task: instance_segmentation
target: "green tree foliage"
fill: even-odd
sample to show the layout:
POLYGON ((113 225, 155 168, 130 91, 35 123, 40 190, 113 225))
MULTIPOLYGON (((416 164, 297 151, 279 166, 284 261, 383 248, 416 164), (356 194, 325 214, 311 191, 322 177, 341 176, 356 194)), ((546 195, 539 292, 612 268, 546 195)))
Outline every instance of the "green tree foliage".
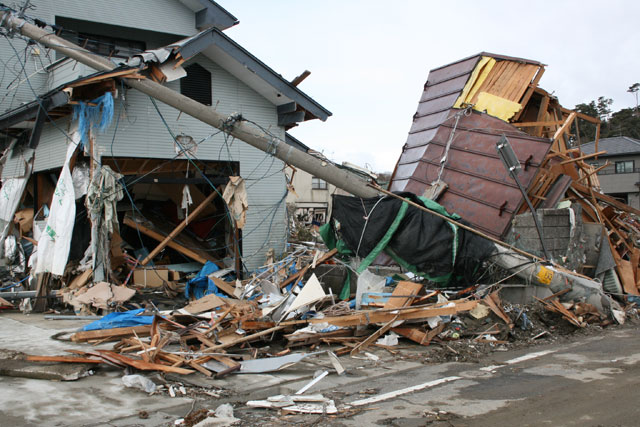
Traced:
MULTIPOLYGON (((636 108, 625 108, 613 113, 610 107, 614 101, 601 95, 597 100, 579 104, 574 107, 575 111, 597 118, 601 120, 600 138, 604 138, 618 136, 625 136, 640 139, 640 115, 636 108)), ((586 143, 595 139, 596 125, 581 119, 576 119, 572 127, 572 132, 575 136, 578 130, 581 143, 586 143)), ((640 87, 640 84, 636 84, 629 88, 640 87)))
POLYGON ((602 137, 621 136, 626 136, 637 139, 640 139, 640 117, 635 109, 636 108, 625 108, 627 109, 622 109, 612 114, 608 124, 608 130, 607 135, 602 137))

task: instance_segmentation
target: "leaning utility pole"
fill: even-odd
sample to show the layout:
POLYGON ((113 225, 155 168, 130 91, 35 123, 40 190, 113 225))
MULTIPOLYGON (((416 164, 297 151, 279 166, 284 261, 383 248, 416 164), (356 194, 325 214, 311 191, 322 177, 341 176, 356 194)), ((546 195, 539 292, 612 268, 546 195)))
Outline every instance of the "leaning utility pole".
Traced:
MULTIPOLYGON (((372 187, 363 179, 330 163, 314 157, 240 121, 235 123, 230 129, 225 124, 228 118, 209 107, 151 80, 141 80, 127 79, 127 85, 218 129, 222 130, 239 139, 290 164, 330 183, 358 197, 366 198, 379 196, 380 192, 372 187)), ((512 252, 507 244, 494 242, 496 247, 495 263, 508 270, 519 268, 517 275, 536 284, 546 286, 554 293, 570 289, 564 296, 573 299, 586 301, 601 309, 611 307, 611 302, 604 294, 600 283, 552 265, 543 266, 533 255, 526 257, 512 252)), ((0 22, 2 26, 28 37, 98 71, 109 71, 114 69, 115 65, 107 59, 71 43, 8 12, 0 12, 0 22)), ((452 221, 444 216, 445 221, 452 221)))

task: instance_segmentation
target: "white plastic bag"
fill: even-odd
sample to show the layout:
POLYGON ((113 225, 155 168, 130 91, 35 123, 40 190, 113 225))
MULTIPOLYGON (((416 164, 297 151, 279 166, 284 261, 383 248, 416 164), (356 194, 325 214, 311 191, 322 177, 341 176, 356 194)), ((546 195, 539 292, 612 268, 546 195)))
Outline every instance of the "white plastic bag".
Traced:
POLYGON ((132 375, 123 375, 122 380, 123 384, 127 387, 140 389, 148 393, 152 393, 156 391, 156 384, 149 379, 143 376, 138 374, 132 375))

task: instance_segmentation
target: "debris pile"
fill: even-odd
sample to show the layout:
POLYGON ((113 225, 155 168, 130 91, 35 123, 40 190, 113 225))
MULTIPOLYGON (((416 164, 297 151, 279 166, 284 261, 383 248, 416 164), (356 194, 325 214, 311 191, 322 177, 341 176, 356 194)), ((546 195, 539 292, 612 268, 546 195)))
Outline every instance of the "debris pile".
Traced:
MULTIPOLYGON (((563 108, 553 96, 537 86, 545 66, 534 61, 484 53, 432 70, 388 191, 361 178, 351 181, 348 173, 324 159, 303 156, 299 163, 316 162, 345 178, 344 189, 363 197, 334 196, 331 218, 318 232, 326 246, 290 245, 282 255, 263 245, 267 260, 263 267, 247 269, 241 243, 250 202, 238 162, 199 160, 194 156, 200 142, 185 134, 174 136, 176 157, 169 159, 105 156, 98 162, 96 136, 114 120, 114 101, 125 82, 142 91, 184 77, 185 45, 210 35, 213 28, 171 46, 137 55, 115 70, 109 61, 102 72, 70 82, 46 95, 46 107, 39 101, 4 117, 3 128, 24 139, 21 121, 35 119, 34 129, 41 133, 45 114, 50 118, 73 115, 64 163, 58 175, 34 170, 33 151, 21 145, 21 161, 10 166, 20 170, 2 182, 0 213, 2 291, 0 297, 20 302, 23 312, 66 308, 95 321, 69 336, 70 341, 93 345, 58 356, 29 355, 27 361, 103 365, 128 371, 122 385, 152 393, 176 394, 174 386, 160 386, 131 370, 221 378, 232 374, 277 372, 312 356, 326 357, 338 376, 346 372, 339 356, 348 355, 378 362, 373 347, 396 354, 399 343, 410 341, 422 347, 436 345, 457 356, 450 343, 466 339, 469 346, 502 346, 514 341, 516 328, 534 331, 526 310, 502 303, 500 284, 512 277, 543 287, 552 295, 537 299, 540 305, 574 328, 625 322, 639 300, 639 211, 601 193, 595 170, 587 161, 604 153, 582 154, 579 134, 570 135, 575 120, 599 121, 563 108), (489 273, 497 265, 505 275, 496 282, 489 273), (373 274, 393 264, 393 274, 373 274)), ((330 373, 324 369, 295 394, 250 401, 247 406, 302 413, 335 414, 342 409, 328 396, 306 393, 330 373)), ((243 135, 280 159, 299 154, 289 145, 285 156, 272 134, 264 138, 236 129, 245 124, 238 113, 220 121, 214 109, 190 102, 227 135, 243 135)), ((203 411, 180 423, 237 421, 230 407, 220 407, 215 412, 203 411)), ((312 114, 293 102, 278 106, 277 112, 303 118, 312 114)), ((531 342, 550 334, 545 327, 530 337, 531 342)), ((37 147, 39 135, 32 131, 29 143, 37 147)), ((13 305, 0 298, 1 308, 13 305)))

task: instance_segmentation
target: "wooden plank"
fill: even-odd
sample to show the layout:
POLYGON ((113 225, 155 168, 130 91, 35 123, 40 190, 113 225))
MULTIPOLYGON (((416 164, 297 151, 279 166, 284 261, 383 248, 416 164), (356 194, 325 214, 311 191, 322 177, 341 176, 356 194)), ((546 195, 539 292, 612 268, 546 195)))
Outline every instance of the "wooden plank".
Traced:
POLYGON ((365 349, 372 344, 385 333, 391 329, 396 321, 399 315, 397 315, 391 319, 385 324, 372 334, 364 340, 359 343, 351 350, 350 355, 353 356, 365 349))
POLYGON ((417 296, 424 285, 418 283, 406 281, 400 281, 396 286, 391 296, 382 308, 391 309, 410 305, 417 296))
POLYGON ((482 84, 478 88, 473 95, 470 102, 471 104, 475 104, 477 101, 478 94, 483 91, 488 92, 496 80, 499 79, 506 64, 506 61, 497 61, 496 63, 482 84))
POLYGON ((624 260, 620 258, 615 249, 611 249, 617 264, 617 270, 624 289, 625 293, 632 295, 639 296, 640 294, 637 287, 635 278, 633 273, 633 269, 630 261, 624 260))
POLYGON ((422 331, 415 327, 397 327, 392 329, 392 331, 421 345, 427 346, 435 337, 443 331, 445 324, 441 322, 433 329, 429 331, 422 331))
POLYGON ((235 286, 232 285, 228 282, 221 278, 210 276, 209 275, 209 279, 211 279, 220 290, 224 292, 228 295, 234 298, 238 298, 234 295, 235 290, 235 286))
POLYGON ((110 79, 117 77, 121 77, 129 75, 135 76, 139 76, 144 77, 136 73, 139 69, 126 69, 128 70, 117 71, 81 80, 81 81, 66 86, 73 88, 82 86, 94 83, 100 81, 110 79))
POLYGON ((214 352, 214 351, 231 347, 235 345, 254 340, 260 337, 271 334, 286 328, 286 325, 280 325, 260 332, 235 339, 227 343, 218 344, 218 345, 210 347, 203 352, 205 353, 214 352))
MULTIPOLYGON (((519 85, 513 93, 509 95, 509 99, 515 102, 519 103, 525 93, 528 89, 530 84, 533 80, 538 70, 538 66, 533 64, 527 64, 522 74, 522 81, 519 82, 519 85)), ((524 104, 523 107, 524 110, 524 104)))
POLYGON ((556 121, 538 121, 532 122, 514 123, 512 124, 516 127, 528 127, 549 126, 560 125, 565 122, 562 120, 558 120, 556 121))
POLYGON ((150 261, 176 237, 181 232, 208 206, 218 194, 218 191, 214 191, 201 203, 166 237, 139 263, 143 266, 150 261))
POLYGON ((135 333, 139 336, 149 336, 151 325, 143 325, 141 326, 108 329, 88 331, 80 331, 71 335, 71 341, 76 342, 83 342, 92 340, 108 338, 113 339, 120 339, 124 337, 132 337, 135 333))
POLYGON ((568 160, 561 161, 560 164, 562 165, 570 163, 584 160, 589 158, 596 157, 599 155, 605 154, 608 152, 604 151, 599 151, 601 152, 596 152, 591 154, 587 154, 579 157, 568 160))
POLYGON ((462 300, 460 301, 452 301, 455 305, 451 307, 443 306, 423 307, 408 307, 399 314, 392 312, 382 310, 362 311, 350 315, 327 317, 320 319, 297 320, 281 322, 281 327, 292 325, 311 323, 320 323, 325 322, 337 326, 352 326, 367 325, 373 323, 385 323, 397 316, 397 320, 409 320, 426 319, 430 317, 440 316, 453 315, 459 312, 471 310, 477 306, 478 300, 472 300, 466 301, 462 300))
POLYGON ((529 68, 530 64, 517 64, 509 83, 507 84, 502 92, 501 97, 517 103, 528 86, 534 73, 533 74, 529 68))
POLYGON ((602 122, 599 119, 579 112, 562 107, 559 108, 566 114, 568 114, 575 113, 578 118, 582 119, 594 124, 598 125, 602 122))
POLYGON ((518 121, 525 110, 526 105, 527 105, 543 74, 544 74, 545 68, 543 65, 540 65, 538 70, 533 80, 529 85, 521 100, 517 102, 524 106, 515 116, 512 121, 518 121))
POLYGON ((197 370, 202 373, 208 377, 212 377, 213 375, 213 373, 199 364, 194 361, 189 361, 188 364, 191 367, 197 370))
POLYGON ((484 303, 499 317, 508 325, 510 329, 513 329, 514 325, 510 318, 504 311, 502 307, 500 299, 498 295, 499 290, 494 292, 486 296, 483 300, 484 303))
MULTIPOLYGON (((549 109, 549 102, 550 96, 544 93, 540 102, 540 108, 538 111, 538 115, 537 120, 540 121, 545 119, 549 115, 547 110, 549 109)), ((535 128, 533 132, 534 136, 542 136, 542 131, 544 130, 544 126, 557 126, 561 123, 555 123, 551 125, 541 125, 535 128)))
MULTIPOLYGON (((553 137, 554 143, 557 141, 559 142, 560 139, 569 129, 576 117, 576 113, 572 112, 564 122, 562 126, 556 131, 553 137)), ((562 151, 566 150, 566 145, 563 150, 562 151)), ((564 145, 564 140, 563 142, 563 147, 564 145)))
POLYGON ((169 366, 163 365, 156 363, 150 363, 135 359, 107 350, 97 350, 96 352, 119 361, 122 363, 140 370, 151 371, 159 371, 180 374, 190 374, 194 372, 193 370, 169 366))
MULTIPOLYGON (((601 193, 593 191, 595 198, 603 202, 611 205, 621 210, 629 213, 633 213, 640 216, 640 210, 636 209, 621 202, 611 197, 601 193)), ((581 184, 576 182, 572 183, 572 187, 579 192, 585 195, 589 195, 590 193, 589 188, 581 184)))
POLYGON ((26 358, 27 361, 44 362, 51 362, 74 363, 84 363, 99 364, 104 363, 104 360, 85 358, 86 357, 66 356, 46 356, 28 355, 26 358))

